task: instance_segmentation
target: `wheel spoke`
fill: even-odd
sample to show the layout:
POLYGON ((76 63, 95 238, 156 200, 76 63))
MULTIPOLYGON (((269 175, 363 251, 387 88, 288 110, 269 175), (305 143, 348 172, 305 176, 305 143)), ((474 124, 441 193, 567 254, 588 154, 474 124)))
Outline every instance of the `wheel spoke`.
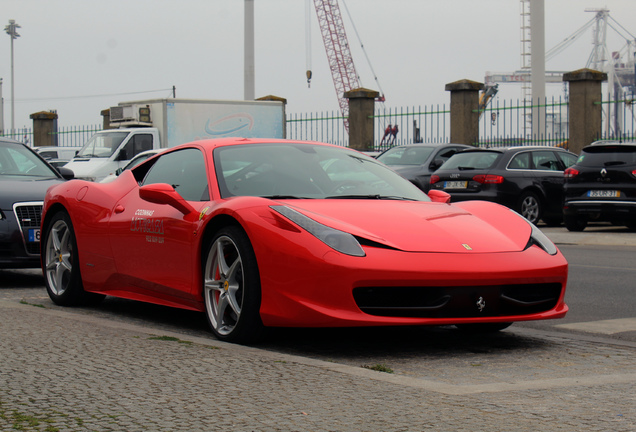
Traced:
POLYGON ((206 264, 204 282, 204 296, 210 324, 217 334, 228 335, 233 331, 240 317, 242 300, 242 264, 239 252, 231 238, 224 236, 217 239, 210 249, 206 264))

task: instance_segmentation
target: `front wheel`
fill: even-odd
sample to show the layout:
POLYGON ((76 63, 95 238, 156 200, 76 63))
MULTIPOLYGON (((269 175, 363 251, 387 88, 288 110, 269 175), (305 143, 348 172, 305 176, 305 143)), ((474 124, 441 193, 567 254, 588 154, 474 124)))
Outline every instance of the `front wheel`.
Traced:
POLYGON ((565 215, 564 218, 564 224, 569 231, 576 232, 581 232, 586 228, 587 224, 587 220, 580 217, 573 216, 569 216, 565 215))
POLYGON ((55 214, 44 230, 44 236, 42 240, 44 247, 42 252, 46 289, 52 301, 58 305, 67 306, 99 302, 105 297, 104 295, 84 292, 80 272, 77 245, 72 223, 69 216, 66 212, 61 211, 55 214))
POLYGON ((240 227, 228 226, 218 231, 210 242, 205 261, 204 270, 204 283, 203 292, 207 316, 210 327, 217 338, 224 341, 243 343, 252 342, 260 336, 263 328, 259 312, 261 295, 260 278, 256 258, 248 237, 240 227))
POLYGON ((541 218, 542 209, 540 200, 536 194, 532 192, 524 192, 519 202, 519 213, 529 221, 536 225, 541 218))

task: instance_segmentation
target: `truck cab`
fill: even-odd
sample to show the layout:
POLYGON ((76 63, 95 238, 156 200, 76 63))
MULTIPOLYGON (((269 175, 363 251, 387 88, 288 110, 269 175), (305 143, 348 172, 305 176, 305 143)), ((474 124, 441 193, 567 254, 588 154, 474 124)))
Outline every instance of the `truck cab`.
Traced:
POLYGON ((161 148, 158 128, 126 128, 124 129, 111 129, 98 132, 87 142, 77 154, 65 167, 71 169, 74 173, 76 178, 91 181, 100 181, 109 175, 114 174, 118 168, 123 168, 135 155, 148 150, 161 148))

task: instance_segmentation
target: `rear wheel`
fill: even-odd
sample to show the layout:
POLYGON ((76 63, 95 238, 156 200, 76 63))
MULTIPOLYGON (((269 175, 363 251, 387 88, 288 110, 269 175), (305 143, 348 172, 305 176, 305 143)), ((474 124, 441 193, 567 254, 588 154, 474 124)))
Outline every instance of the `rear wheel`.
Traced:
POLYGON ((540 201, 538 197, 535 193, 531 192, 524 192, 521 197, 519 201, 518 208, 519 213, 529 221, 534 224, 537 224, 540 219, 542 214, 542 206, 540 201))
POLYGON ((564 218, 564 223, 567 229, 574 232, 580 232, 584 230, 587 225, 587 220, 580 217, 574 216, 569 216, 565 215, 564 218))
POLYGON ((41 243, 44 245, 43 254, 44 271, 46 288, 50 298, 55 304, 66 306, 99 302, 105 297, 104 295, 84 292, 79 266, 78 251, 75 235, 70 217, 66 212, 61 211, 55 214, 44 230, 44 236, 41 243))
POLYGON ((207 316, 210 327, 217 338, 224 341, 243 343, 251 342, 257 339, 263 329, 259 312, 261 295, 260 278, 256 258, 248 237, 240 227, 228 226, 218 231, 214 236, 209 246, 204 264, 204 283, 203 292, 207 316))

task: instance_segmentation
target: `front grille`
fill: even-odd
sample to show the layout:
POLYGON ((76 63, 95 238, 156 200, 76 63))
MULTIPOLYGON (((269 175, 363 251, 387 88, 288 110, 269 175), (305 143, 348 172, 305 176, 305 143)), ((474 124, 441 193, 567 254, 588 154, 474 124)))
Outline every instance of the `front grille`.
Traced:
POLYGON ((40 246, 39 235, 36 237, 34 236, 35 232, 30 230, 40 230, 42 207, 42 202, 32 202, 28 203, 14 204, 14 212, 21 229, 22 235, 27 253, 33 255, 40 255, 40 246))
POLYGON ((533 314, 547 311, 555 307, 561 294, 562 286, 558 283, 546 283, 542 284, 525 284, 481 286, 437 287, 361 287, 353 290, 353 295, 357 305, 365 313, 377 316, 423 318, 459 318, 533 314))

